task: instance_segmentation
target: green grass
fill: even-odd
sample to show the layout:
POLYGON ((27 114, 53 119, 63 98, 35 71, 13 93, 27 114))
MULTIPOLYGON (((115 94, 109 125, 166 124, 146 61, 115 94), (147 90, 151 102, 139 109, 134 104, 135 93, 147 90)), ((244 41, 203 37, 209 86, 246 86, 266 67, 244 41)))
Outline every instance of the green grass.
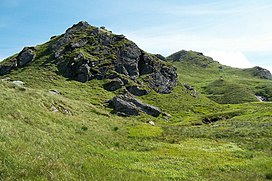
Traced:
POLYGON ((154 126, 142 124, 131 128, 129 128, 129 132, 128 136, 131 137, 137 137, 141 138, 150 137, 157 137, 161 135, 162 134, 162 130, 161 127, 154 126))
POLYGON ((234 104, 246 102, 257 102, 254 92, 247 87, 248 86, 238 84, 234 82, 226 81, 223 79, 219 79, 221 80, 216 80, 213 82, 204 87, 203 86, 204 91, 208 94, 208 97, 216 102, 223 104, 234 104))
POLYGON ((159 94, 155 92, 140 98, 145 102, 158 106, 173 116, 167 120, 162 116, 155 118, 145 115, 128 118, 119 117, 110 113, 111 109, 105 108, 103 102, 116 94, 103 90, 103 81, 93 80, 85 84, 68 80, 47 69, 32 67, 26 68, 7 75, 14 80, 23 80, 26 84, 26 88, 22 89, 12 86, 8 83, 1 82, 0 141, 0 179, 5 180, 14 180, 18 179, 33 180, 264 180, 270 177, 271 171, 271 114, 271 104, 260 103, 223 106, 207 99, 203 94, 196 98, 187 93, 182 85, 178 85, 171 94, 159 94), (202 124, 202 119, 209 116, 228 115, 237 112, 243 112, 211 124, 202 124), (49 110, 52 104, 60 106, 72 112, 71 116, 60 111, 55 113, 49 110), (51 88, 61 91, 61 95, 52 95, 48 92, 51 88), (156 125, 152 126, 146 123, 149 120, 154 121, 156 125))
POLYGON ((199 55, 193 51, 189 51, 185 58, 182 59, 182 61, 176 59, 172 56, 168 57, 168 61, 172 62, 177 68, 178 73, 180 82, 188 84, 194 87, 198 91, 209 97, 211 99, 219 103, 242 103, 258 101, 255 96, 256 95, 265 96, 270 102, 271 100, 272 92, 271 94, 272 80, 261 79, 258 77, 256 77, 249 72, 242 69, 234 68, 222 65, 215 61, 213 61, 203 55, 199 55))
MULTIPOLYGON (((24 88, 16 86, 9 82, 0 81, 0 180, 157 180, 242 180, 271 180, 272 170, 272 103, 253 102, 255 93, 271 98, 270 86, 272 81, 265 80, 250 76, 247 72, 221 65, 193 52, 188 55, 197 57, 184 62, 173 62, 178 69, 179 81, 171 94, 159 94, 154 91, 147 95, 139 97, 143 102, 160 107, 164 113, 169 113, 172 117, 162 115, 156 118, 144 114, 134 117, 120 117, 111 113, 112 109, 105 106, 105 102, 124 90, 109 92, 102 87, 109 80, 92 80, 86 83, 82 83, 62 77, 48 50, 51 42, 36 47, 37 55, 35 61, 29 66, 14 70, 8 75, 2 77, 9 77, 13 80, 20 80, 26 83, 24 88), (184 83, 194 86, 198 95, 193 95, 191 91, 186 90, 184 83), (51 89, 60 91, 61 95, 53 95, 49 93, 51 89), (148 121, 155 121, 155 126, 148 125, 148 121), (52 106, 59 111, 52 111, 52 106), (219 104, 215 102, 231 104, 219 104)), ((88 46, 81 50, 85 55, 93 51, 93 47, 88 46)), ((84 38, 90 29, 82 34, 76 34, 76 38, 84 38)), ((113 57, 107 57, 106 64, 113 57)), ((61 37, 56 37, 51 41, 55 41, 61 37)), ((120 43, 115 46, 122 46, 124 42, 120 43)))

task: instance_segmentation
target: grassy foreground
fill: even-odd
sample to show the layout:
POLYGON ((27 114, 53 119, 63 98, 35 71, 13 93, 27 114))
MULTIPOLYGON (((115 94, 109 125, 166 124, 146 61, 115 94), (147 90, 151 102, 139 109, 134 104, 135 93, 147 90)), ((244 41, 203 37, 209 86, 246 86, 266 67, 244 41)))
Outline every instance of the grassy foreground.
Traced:
POLYGON ((125 118, 110 114, 111 110, 103 105, 104 101, 113 97, 114 93, 105 91, 102 87, 103 81, 93 80, 84 84, 78 82, 67 80, 50 71, 32 66, 8 75, 14 80, 20 80, 25 82, 25 88, 15 86, 9 82, 0 82, 0 180, 242 180, 272 180, 272 103, 252 103, 225 105, 221 105, 211 101, 204 96, 194 97, 184 91, 182 84, 178 85, 171 94, 163 95, 154 92, 141 98, 145 102, 154 104, 172 115, 172 118, 159 117, 155 118, 144 115, 136 117, 125 118), (48 91, 55 88, 62 93, 59 95, 52 95, 48 91), (156 125, 152 126, 145 122, 149 120, 155 121, 156 125), (203 120, 214 120, 214 122, 207 122, 203 120))

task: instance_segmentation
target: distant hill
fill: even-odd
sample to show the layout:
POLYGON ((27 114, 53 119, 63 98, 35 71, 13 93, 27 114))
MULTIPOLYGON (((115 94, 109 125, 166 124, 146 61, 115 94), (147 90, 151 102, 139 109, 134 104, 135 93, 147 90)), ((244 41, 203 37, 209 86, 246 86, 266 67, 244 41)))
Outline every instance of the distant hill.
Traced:
POLYGON ((255 67, 247 69, 242 69, 234 68, 227 66, 221 64, 210 57, 206 56, 201 53, 192 51, 188 51, 182 50, 171 55, 167 57, 167 61, 172 62, 178 68, 178 72, 179 78, 181 82, 185 82, 194 86, 200 91, 205 94, 211 99, 219 103, 239 103, 252 102, 256 101, 256 95, 263 97, 263 100, 272 101, 271 96, 271 92, 272 84, 271 77, 272 79, 271 73, 267 70, 260 67, 255 67))

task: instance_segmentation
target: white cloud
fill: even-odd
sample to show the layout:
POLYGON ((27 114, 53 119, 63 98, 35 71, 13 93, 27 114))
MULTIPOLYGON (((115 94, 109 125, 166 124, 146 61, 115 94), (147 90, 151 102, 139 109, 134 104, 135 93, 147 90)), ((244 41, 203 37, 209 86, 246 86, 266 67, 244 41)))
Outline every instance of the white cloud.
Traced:
POLYGON ((232 52, 223 51, 219 51, 213 50, 215 51, 211 51, 205 52, 205 55, 209 56, 218 61, 222 64, 227 65, 232 67, 241 68, 249 68, 255 66, 251 64, 244 54, 240 52, 236 52, 232 51, 232 52))
MULTIPOLYGON (((198 50, 203 51, 209 51, 220 48, 220 50, 230 51, 247 52, 271 52, 272 42, 272 33, 265 33, 254 36, 246 33, 228 37, 223 35, 222 36, 211 33, 207 33, 199 31, 195 32, 187 29, 185 31, 178 29, 175 30, 171 27, 166 27, 162 28, 158 27, 157 29, 155 28, 145 29, 132 32, 126 32, 127 37, 136 42, 140 46, 145 49, 150 51, 160 52, 163 54, 173 53, 173 50, 188 49, 198 50)), ((218 32, 222 32, 219 29, 218 32)))
POLYGON ((258 4, 257 5, 255 1, 245 3, 244 1, 239 1, 225 2, 215 1, 217 2, 203 3, 198 3, 191 5, 183 5, 179 6, 175 5, 164 4, 163 9, 159 10, 166 14, 177 15, 175 16, 182 15, 234 15, 253 13, 265 10, 270 10, 272 6, 271 2, 265 2, 265 4, 260 3, 258 4))
POLYGON ((254 61, 246 58, 247 53, 256 54, 271 52, 272 42, 272 24, 269 20, 272 18, 271 9, 272 5, 271 1, 265 0, 256 1, 252 0, 248 0, 245 4, 243 0, 230 2, 220 1, 213 1, 209 4, 204 3, 189 5, 175 6, 166 2, 160 12, 167 15, 172 18, 168 21, 160 24, 148 26, 144 26, 132 32, 124 32, 130 39, 134 41, 143 49, 152 53, 160 53, 166 56, 182 49, 189 50, 193 50, 203 52, 213 57, 223 64, 241 68, 251 67, 259 63, 262 66, 271 70, 271 61, 267 60, 263 60, 259 57, 255 56, 254 61))
POLYGON ((272 72, 272 66, 261 66, 264 68, 270 71, 271 74, 272 72))

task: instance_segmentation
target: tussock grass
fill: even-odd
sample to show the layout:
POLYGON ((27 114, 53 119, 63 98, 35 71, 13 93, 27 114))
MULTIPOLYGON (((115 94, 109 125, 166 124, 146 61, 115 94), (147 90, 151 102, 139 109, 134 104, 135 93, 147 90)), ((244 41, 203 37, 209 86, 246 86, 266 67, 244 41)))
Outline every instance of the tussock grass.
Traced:
MULTIPOLYGON (((227 83, 223 91, 231 85, 247 85, 248 91, 263 90, 268 81, 245 77, 243 72, 224 66, 224 71, 218 70, 218 63, 209 63, 208 67, 204 69, 194 65, 175 63, 178 68, 180 81, 171 94, 159 94, 153 91, 148 95, 140 97, 142 101, 162 108, 163 112, 170 113, 172 117, 161 116, 157 118, 142 114, 139 116, 126 118, 111 114, 111 109, 104 106, 105 101, 115 96, 118 92, 109 92, 103 89, 103 84, 108 81, 93 80, 86 83, 81 83, 67 79, 59 75, 55 66, 50 63, 50 57, 43 57, 43 51, 49 45, 41 45, 38 50, 37 60, 30 66, 13 71, 8 76, 13 80, 20 80, 26 83, 24 89, 12 86, 10 82, 0 82, 0 180, 217 180, 264 180, 271 179, 272 159, 271 155, 272 129, 272 103, 219 104, 209 99, 204 95, 215 95, 215 92, 207 93, 204 87, 211 84, 222 76, 227 83), (195 97, 184 89, 183 83, 187 83, 195 87, 199 94, 195 97), (203 123, 203 118, 219 119, 215 122, 203 123), (48 92, 53 89, 59 91, 61 95, 53 95, 48 92), (155 121, 155 126, 148 125, 147 121, 155 121), (59 110, 52 112, 52 105, 59 110), (41 66, 46 60, 47 66, 41 66)), ((270 93, 266 90, 265 95, 270 93)))

